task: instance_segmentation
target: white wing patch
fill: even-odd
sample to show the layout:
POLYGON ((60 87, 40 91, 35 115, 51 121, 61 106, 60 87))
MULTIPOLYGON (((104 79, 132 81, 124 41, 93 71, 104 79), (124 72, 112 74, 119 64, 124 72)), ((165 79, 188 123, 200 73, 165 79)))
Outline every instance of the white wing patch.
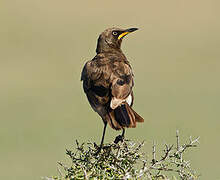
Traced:
POLYGON ((132 98, 131 94, 127 97, 126 102, 127 102, 130 107, 132 103, 132 98))
POLYGON ((130 107, 132 103, 132 98, 131 94, 125 99, 118 99, 114 97, 113 97, 110 103, 110 107, 113 109, 115 109, 116 108, 124 102, 126 101, 130 107))
POLYGON ((113 109, 117 108, 124 100, 115 98, 116 97, 113 97, 110 103, 110 107, 113 109))

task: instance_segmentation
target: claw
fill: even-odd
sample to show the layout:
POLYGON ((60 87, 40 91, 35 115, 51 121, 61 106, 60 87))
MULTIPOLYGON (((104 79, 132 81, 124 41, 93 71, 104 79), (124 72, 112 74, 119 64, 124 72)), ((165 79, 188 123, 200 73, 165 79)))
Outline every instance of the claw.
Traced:
POLYGON ((114 141, 115 144, 118 144, 119 142, 123 142, 124 138, 122 135, 120 135, 116 137, 114 141))
POLYGON ((96 152, 94 154, 95 156, 99 154, 101 151, 102 147, 98 147, 96 152))

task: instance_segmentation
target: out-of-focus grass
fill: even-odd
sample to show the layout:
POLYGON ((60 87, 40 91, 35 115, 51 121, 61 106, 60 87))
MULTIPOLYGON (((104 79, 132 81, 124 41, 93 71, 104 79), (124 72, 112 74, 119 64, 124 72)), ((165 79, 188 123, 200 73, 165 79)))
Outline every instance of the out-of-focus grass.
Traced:
MULTIPOLYGON (((0 160, 0 179, 38 179, 42 176, 55 174, 55 162, 63 159, 63 150, 70 146, 75 139, 82 140, 91 139, 99 142, 103 125, 99 117, 90 108, 81 87, 80 74, 83 64, 94 56, 97 37, 105 28, 113 26, 128 27, 139 27, 140 30, 128 36, 124 40, 122 47, 133 67, 135 75, 135 110, 145 117, 145 124, 139 124, 136 129, 129 129, 125 135, 134 139, 145 140, 150 147, 154 138, 159 144, 168 139, 172 140, 174 130, 179 129, 187 138, 188 135, 201 136, 201 142, 200 149, 194 154, 192 153, 190 158, 202 175, 201 179, 215 179, 219 178, 218 168, 219 156, 215 155, 219 152, 220 144, 218 138, 220 127, 219 119, 220 95, 219 72, 220 62, 220 41, 219 2, 214 0, 208 1, 199 0, 191 1, 176 1, 172 0, 164 1, 144 1, 124 3, 117 1, 111 1, 104 3, 96 0, 92 1, 39 1, 22 0, 18 1, 2 1, 0 8, 0 111, 0 160)), ((107 129, 106 142, 112 141, 119 132, 107 129)))

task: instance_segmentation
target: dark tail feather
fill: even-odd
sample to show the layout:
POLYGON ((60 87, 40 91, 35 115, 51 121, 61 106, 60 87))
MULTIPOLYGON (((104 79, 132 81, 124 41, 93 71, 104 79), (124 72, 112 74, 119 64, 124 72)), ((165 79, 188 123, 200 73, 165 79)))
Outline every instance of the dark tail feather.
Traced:
POLYGON ((115 118, 118 123, 122 126, 124 126, 128 127, 130 124, 131 123, 129 115, 125 104, 121 104, 123 105, 117 107, 114 111, 115 118))
POLYGON ((111 123, 110 125, 115 129, 121 129, 123 127, 132 127, 132 128, 136 127, 136 122, 143 122, 144 120, 141 116, 136 113, 127 103, 125 103, 115 108, 117 109, 112 110, 110 114, 109 114, 111 118, 111 123))

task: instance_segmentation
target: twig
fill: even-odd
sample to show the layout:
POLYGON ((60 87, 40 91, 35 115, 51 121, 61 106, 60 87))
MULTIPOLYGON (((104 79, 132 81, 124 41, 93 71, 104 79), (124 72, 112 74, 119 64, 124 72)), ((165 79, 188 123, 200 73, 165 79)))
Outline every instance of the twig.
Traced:
POLYGON ((180 148, 179 141, 179 130, 176 130, 176 134, 177 142, 177 150, 178 152, 180 148))
POLYGON ((61 177, 65 176, 64 175, 60 169, 61 168, 57 167, 58 172, 61 177))
POLYGON ((152 153, 153 157, 152 162, 153 166, 156 162, 156 148, 155 141, 153 141, 153 148, 152 153))
MULTIPOLYGON (((179 134, 179 130, 176 131, 177 145, 177 151, 180 151, 180 145, 179 134)), ((180 160, 182 163, 182 153, 180 153, 180 160)))
POLYGON ((169 155, 173 147, 173 145, 170 146, 170 147, 166 144, 165 143, 166 148, 165 153, 164 157, 163 155, 160 161, 164 161, 168 156, 169 158, 169 155))

